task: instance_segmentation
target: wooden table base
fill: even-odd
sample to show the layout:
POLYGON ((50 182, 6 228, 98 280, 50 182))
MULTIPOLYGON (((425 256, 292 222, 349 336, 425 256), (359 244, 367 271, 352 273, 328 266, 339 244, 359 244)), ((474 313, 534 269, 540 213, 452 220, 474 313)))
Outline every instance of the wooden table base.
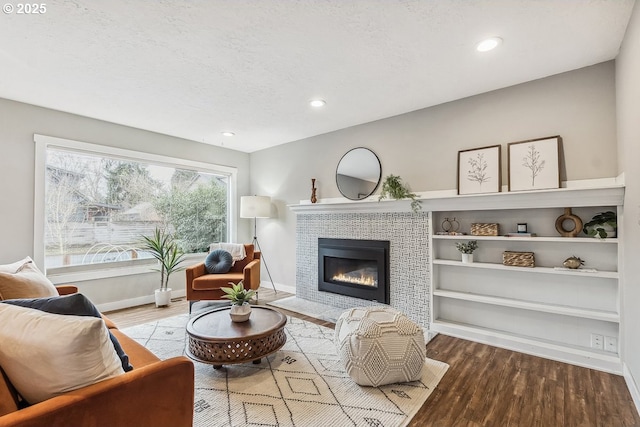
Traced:
POLYGON ((213 365, 214 369, 218 369, 223 365, 251 362, 259 363, 262 358, 280 349, 286 342, 286 335, 284 329, 286 322, 286 317, 277 311, 266 307, 253 307, 251 318, 247 322, 233 323, 229 317, 229 307, 203 314, 191 320, 187 327, 189 339, 187 355, 195 360, 213 365))

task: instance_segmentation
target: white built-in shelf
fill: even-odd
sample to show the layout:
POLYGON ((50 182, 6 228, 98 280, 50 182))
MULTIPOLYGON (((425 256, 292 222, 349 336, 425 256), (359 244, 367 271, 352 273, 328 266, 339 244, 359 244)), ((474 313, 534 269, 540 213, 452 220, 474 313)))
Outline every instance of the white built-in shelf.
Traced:
POLYGON ((472 293, 435 289, 433 293, 434 296, 501 306, 555 314, 598 320, 610 322, 619 323, 620 317, 618 313, 614 312, 586 308, 582 308, 553 304, 520 300, 508 298, 491 296, 472 293))
POLYGON ((574 270, 560 270, 550 267, 523 267, 507 266, 502 264, 494 263, 472 262, 474 263, 463 263, 459 261, 439 259, 434 259, 432 264, 460 267, 483 269, 499 270, 535 273, 563 275, 597 278, 619 279, 618 272, 608 271, 586 272, 588 271, 578 269, 574 270))
MULTIPOLYGON (((417 192, 417 199, 421 202, 422 212, 437 211, 454 211, 512 209, 528 209, 575 206, 613 206, 622 205, 624 197, 624 186, 621 177, 589 180, 565 181, 562 188, 554 189, 527 191, 504 191, 496 193, 465 195, 458 195, 456 190, 438 190, 422 192, 417 192)), ((355 201, 341 197, 320 199, 317 203, 313 204, 308 200, 301 200, 299 204, 287 205, 295 214, 309 214, 343 212, 355 213, 374 212, 409 212, 411 199, 378 201, 378 195, 373 195, 366 199, 355 201)))
POLYGON ((603 239, 599 238, 583 237, 570 238, 554 236, 515 237, 497 236, 456 235, 439 235, 435 234, 431 237, 435 240, 467 240, 490 241, 520 241, 544 243, 548 242, 578 244, 618 244, 618 238, 607 238, 603 239))

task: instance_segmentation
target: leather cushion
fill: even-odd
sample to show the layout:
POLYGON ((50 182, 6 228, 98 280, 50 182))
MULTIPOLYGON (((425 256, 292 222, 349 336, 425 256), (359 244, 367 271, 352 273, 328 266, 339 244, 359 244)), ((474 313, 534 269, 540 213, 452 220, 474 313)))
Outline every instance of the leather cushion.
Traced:
MULTIPOLYGON (((49 313, 65 315, 90 316, 101 318, 101 314, 89 299, 79 293, 69 295, 46 298, 24 299, 5 300, 1 302, 28 308, 32 308, 49 313)), ((134 369, 129 362, 129 358, 122 348, 116 337, 109 331, 109 337, 120 360, 124 371, 126 372, 134 369)))
POLYGON ((239 281, 245 279, 242 272, 237 273, 232 272, 222 275, 216 275, 214 274, 201 276, 193 280, 192 285, 192 289, 200 291, 213 290, 218 290, 222 287, 230 287, 229 282, 238 283, 239 281))
POLYGON ((226 273, 230 270, 233 263, 233 259, 231 254, 227 251, 220 249, 216 249, 209 253, 205 260, 205 267, 208 273, 213 274, 222 274, 226 273))

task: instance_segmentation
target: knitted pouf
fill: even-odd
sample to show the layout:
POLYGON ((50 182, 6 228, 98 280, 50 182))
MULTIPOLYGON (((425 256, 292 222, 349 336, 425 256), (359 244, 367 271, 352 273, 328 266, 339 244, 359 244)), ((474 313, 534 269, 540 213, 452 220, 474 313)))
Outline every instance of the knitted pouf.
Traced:
POLYGON ((359 385, 368 386, 376 386, 393 383, 414 381, 420 379, 426 356, 426 346, 422 329, 405 315, 391 308, 371 307, 369 308, 355 308, 345 312, 338 319, 335 329, 335 344, 342 363, 350 377, 359 385))

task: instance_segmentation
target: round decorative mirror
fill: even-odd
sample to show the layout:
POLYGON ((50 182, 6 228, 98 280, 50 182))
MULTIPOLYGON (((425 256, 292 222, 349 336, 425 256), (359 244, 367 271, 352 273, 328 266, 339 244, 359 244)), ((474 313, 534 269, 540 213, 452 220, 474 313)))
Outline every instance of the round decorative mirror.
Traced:
POLYGON ((381 179, 381 164, 378 158, 374 152, 366 148, 359 147, 348 151, 341 159, 337 167, 336 174, 336 181, 338 189, 343 196, 351 200, 361 200, 370 196, 377 188, 381 179))

